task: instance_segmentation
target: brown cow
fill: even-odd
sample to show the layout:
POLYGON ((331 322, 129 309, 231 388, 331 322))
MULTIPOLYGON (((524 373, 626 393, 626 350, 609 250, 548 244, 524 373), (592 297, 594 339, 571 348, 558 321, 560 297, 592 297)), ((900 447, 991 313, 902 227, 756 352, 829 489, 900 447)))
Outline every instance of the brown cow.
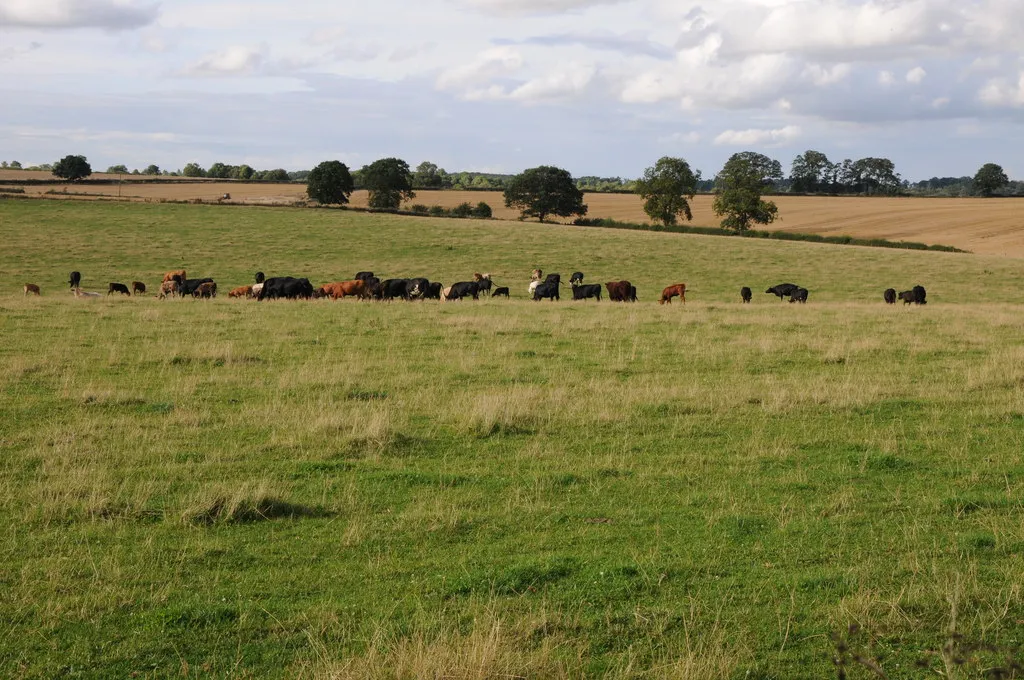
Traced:
POLYGON ((626 280, 606 283, 610 301, 624 302, 632 300, 632 284, 626 280))
POLYGON ((685 304, 686 283, 682 283, 681 284, 677 284, 667 287, 663 290, 659 304, 671 303, 671 298, 675 296, 679 296, 683 304, 685 304))
POLYGON ((163 282, 160 287, 160 291, 157 297, 163 299, 169 296, 172 297, 178 293, 178 283, 173 280, 163 282))
POLYGON ((186 270, 183 269, 181 270, 170 271, 165 274, 163 278, 163 282, 177 280, 179 284, 187 280, 186 270))
POLYGON ((252 285, 247 285, 238 287, 232 290, 228 294, 230 298, 241 298, 239 297, 251 298, 253 294, 252 289, 252 285))
POLYGON ((206 282, 200 285, 193 293, 193 297, 198 298, 211 298, 216 297, 217 288, 216 283, 211 281, 212 282, 206 282))
POLYGON ((31 283, 24 284, 24 292, 25 296, 31 293, 39 296, 41 295, 41 291, 39 286, 31 283))
POLYGON ((146 294, 146 287, 144 283, 139 281, 132 281, 132 290, 133 294, 146 294))
POLYGON ((330 283, 322 286, 318 289, 324 297, 330 297, 335 300, 349 296, 355 296, 363 299, 367 294, 365 281, 356 279, 347 281, 330 283))

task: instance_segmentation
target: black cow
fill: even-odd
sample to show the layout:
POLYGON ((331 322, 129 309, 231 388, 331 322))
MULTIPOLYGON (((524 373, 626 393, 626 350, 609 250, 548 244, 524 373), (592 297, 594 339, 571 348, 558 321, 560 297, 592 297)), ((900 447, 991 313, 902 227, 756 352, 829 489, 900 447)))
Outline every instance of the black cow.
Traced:
POLYGON ((313 287, 308 278, 287 277, 274 277, 266 279, 257 299, 261 301, 265 299, 277 299, 281 298, 288 299, 310 299, 313 295, 313 287))
POLYGON ((407 279, 388 279, 380 283, 381 294, 381 298, 385 300, 390 300, 396 297, 406 299, 406 291, 407 279))
POLYGON ((366 293, 369 298, 381 301, 382 297, 381 280, 374 276, 364 279, 366 293))
POLYGON ((926 298, 926 291, 924 287, 919 285, 915 285, 912 290, 914 297, 915 303, 922 305, 927 303, 926 298))
POLYGON ((503 296, 507 298, 509 297, 509 287, 499 287, 494 289, 492 296, 493 297, 503 296))
POLYGON ((447 296, 446 300, 459 300, 467 296, 471 296, 473 300, 478 300, 479 288, 479 282, 475 281, 468 281, 466 282, 459 282, 452 285, 447 296))
MULTIPOLYGON (((192 296, 201 284, 209 282, 213 282, 213 278, 191 279, 179 282, 180 276, 175 279, 178 283, 178 292, 181 297, 192 296)), ((273 280, 272 278, 267 281, 273 280)))
POLYGON ((895 289, 889 288, 884 291, 883 296, 885 303, 890 304, 895 304, 897 297, 897 293, 895 289))
POLYGON ((362 271, 357 273, 354 278, 356 280, 363 280, 365 281, 371 278, 375 278, 373 272, 366 271, 362 271))
POLYGON ((574 272, 571 276, 570 281, 570 285, 574 286, 581 285, 585 275, 581 272, 574 272))
POLYGON ((602 286, 599 284, 590 284, 586 285, 578 284, 573 286, 573 300, 581 300, 589 298, 596 298, 599 302, 601 299, 601 294, 602 286))
POLYGON ((488 278, 485 277, 478 281, 478 287, 480 293, 486 293, 487 295, 491 294, 492 285, 492 281, 488 278))
POLYGON ((797 288, 791 295, 790 303, 806 303, 808 298, 808 290, 804 288, 797 288))
POLYGON ((741 299, 743 303, 750 303, 752 298, 752 292, 749 287, 743 286, 740 291, 741 299))
POLYGON ((440 282, 430 282, 425 293, 423 295, 423 299, 440 299, 441 293, 443 287, 440 282))
POLYGON ((421 278, 413 278, 406 281, 405 292, 404 297, 409 300, 414 299, 420 299, 424 297, 429 289, 430 283, 428 279, 420 277, 421 278))
POLYGON ((107 296, 113 293, 120 293, 128 296, 132 296, 127 286, 121 283, 111 282, 109 284, 107 296))
POLYGON ((630 285, 630 293, 628 301, 635 302, 637 301, 637 287, 630 285))
POLYGON ((560 274, 556 273, 548 274, 544 281, 544 283, 560 285, 560 274))
POLYGON ((794 292, 800 288, 798 285, 789 283, 784 283, 768 288, 765 293, 777 295, 781 299, 785 297, 791 297, 794 292))
POLYGON ((549 275, 549 280, 552 276, 556 277, 555 280, 547 281, 538 285, 534 292, 533 300, 538 301, 542 299, 547 298, 553 301, 560 300, 559 293, 559 289, 560 281, 557 273, 553 275, 549 275))
POLYGON ((255 275, 255 283, 257 284, 264 283, 265 281, 265 275, 262 271, 258 271, 255 275))
POLYGON ((78 271, 71 271, 69 279, 70 288, 73 289, 80 287, 81 279, 81 273, 78 271))

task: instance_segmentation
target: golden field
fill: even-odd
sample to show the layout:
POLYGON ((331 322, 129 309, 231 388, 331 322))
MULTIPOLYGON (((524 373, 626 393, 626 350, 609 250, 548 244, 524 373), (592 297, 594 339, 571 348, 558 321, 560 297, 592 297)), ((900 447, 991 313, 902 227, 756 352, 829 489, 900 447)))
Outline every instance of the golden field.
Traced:
MULTIPOLYGON (((779 220, 770 228, 783 231, 911 241, 955 246, 981 254, 1024 257, 1024 201, 1011 199, 813 197, 779 195, 772 197, 779 209, 779 220)), ((117 198, 137 201, 184 200, 218 202, 225 193, 231 195, 230 203, 269 205, 293 204, 305 200, 305 185, 298 183, 243 183, 231 181, 199 179, 182 182, 180 178, 160 178, 126 175, 122 184, 71 184, 60 182, 23 186, 26 195, 39 196, 51 191, 68 193, 49 194, 55 198, 101 199, 117 198), (179 181, 141 181, 155 179, 179 181)), ((501 192, 455 191, 420 191, 414 200, 406 203, 407 209, 412 203, 453 207, 463 202, 487 202, 492 208, 496 219, 517 219, 518 212, 504 207, 501 192)), ((587 194, 588 216, 635 222, 647 222, 641 200, 633 194, 587 194)), ((701 194, 693 202, 694 225, 715 226, 719 222, 711 208, 713 197, 701 194)), ((49 179, 52 175, 35 172, 2 170, 0 174, 0 190, 4 180, 49 179)), ((351 198, 352 207, 366 207, 366 191, 356 191, 351 198)), ((116 175, 94 173, 92 179, 117 179, 116 175)))

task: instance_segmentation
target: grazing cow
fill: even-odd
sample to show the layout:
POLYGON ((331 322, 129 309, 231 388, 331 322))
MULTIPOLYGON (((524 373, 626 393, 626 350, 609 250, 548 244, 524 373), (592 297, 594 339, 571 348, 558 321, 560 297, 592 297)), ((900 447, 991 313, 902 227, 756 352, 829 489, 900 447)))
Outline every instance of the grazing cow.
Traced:
POLYGON ((359 280, 365 281, 372 278, 376 278, 373 272, 367 271, 362 271, 357 273, 354 277, 354 279, 359 280))
POLYGON ((402 298, 406 298, 406 289, 407 279, 390 279, 382 281, 380 285, 382 299, 386 300, 390 300, 397 297, 402 298))
POLYGON ((253 294, 253 285, 246 285, 244 286, 240 286, 233 289, 228 293, 229 298, 239 298, 243 297, 247 298, 251 298, 253 294))
POLYGON ((553 274, 548 276, 547 280, 536 287, 533 294, 533 300, 538 301, 545 298, 555 301, 560 300, 559 294, 560 278, 558 274, 553 274))
POLYGON ((423 294, 424 299, 440 299, 443 287, 440 282, 431 282, 427 288, 427 291, 423 294))
POLYGON ((543 273, 541 269, 536 269, 532 271, 531 278, 532 281, 537 281, 541 280, 543 273))
MULTIPOLYGON (((319 297, 330 297, 335 300, 349 296, 353 296, 361 298, 365 297, 366 291, 365 281, 361 280, 349 280, 351 281, 338 282, 326 284, 317 289, 320 293, 319 297)), ((315 292, 314 296, 317 296, 315 292)))
POLYGON ((265 285, 264 283, 258 283, 251 286, 251 297, 256 298, 265 285))
POLYGON ((429 280, 422 277, 410 279, 406 281, 404 297, 408 300, 417 299, 421 299, 426 293, 429 288, 430 284, 429 280))
POLYGON ((178 292, 181 297, 192 296, 199 287, 204 283, 213 282, 212 278, 206 277, 208 278, 185 280, 178 282, 178 292))
POLYGON ((927 303, 926 298, 926 291, 924 287, 919 285, 915 285, 912 290, 914 296, 914 300, 916 304, 923 305, 927 303))
POLYGON ((258 300, 283 298, 288 299, 310 299, 313 295, 313 287, 307 278, 298 278, 288 276, 284 277, 274 277, 266 279, 258 295, 258 300))
POLYGON ((475 300, 479 299, 479 283, 475 281, 468 281, 466 282, 459 282, 452 285, 446 296, 446 300, 459 300, 468 296, 475 300))
POLYGON ((108 296, 113 293, 120 293, 130 297, 131 293, 126 285, 121 283, 111 282, 108 287, 108 296))
POLYGON ((886 304, 895 304, 897 297, 897 293, 895 289, 889 288, 884 291, 883 296, 884 300, 886 304))
POLYGON ((781 299, 792 296, 793 292, 800 288, 798 285, 789 283, 784 283, 768 288, 765 293, 777 295, 781 299))
MULTIPOLYGON (((680 283, 664 288, 659 303, 660 304, 671 303, 671 299, 676 296, 680 297, 682 303, 685 304, 686 283, 680 283)), ((634 300, 635 302, 635 293, 631 290, 634 300)))
POLYGON ((24 285, 24 295, 26 296, 30 294, 30 293, 39 296, 41 295, 40 287, 36 284, 28 283, 24 285))
POLYGON ((183 270, 177 270, 166 272, 162 280, 163 281, 169 281, 174 280, 181 284, 187 280, 186 270, 182 269, 183 270))
POLYGON ((570 278, 570 285, 575 286, 581 285, 583 283, 584 275, 582 272, 574 272, 570 278))
POLYGON ((484 274, 482 279, 478 282, 479 290, 482 293, 491 294, 492 282, 490 278, 490 274, 484 274))
POLYGON ((163 299, 169 296, 172 297, 179 292, 179 287, 177 281, 166 281, 161 283, 160 290, 157 296, 159 299, 163 299))
POLYGON ((80 287, 81 279, 81 273, 78 271, 71 271, 69 279, 70 288, 75 289, 80 287))
POLYGON ((904 302, 905 305, 913 303, 916 301, 914 293, 911 289, 907 291, 903 291, 898 294, 898 299, 904 302))
POLYGON ((379 300, 382 299, 381 280, 374 276, 363 279, 365 286, 366 294, 368 298, 379 300))
POLYGON ((260 284, 264 283, 265 279, 265 275, 263 271, 258 271, 255 275, 255 283, 260 284))
POLYGON ((573 300, 583 300, 589 298, 596 298, 599 302, 601 299, 602 287, 598 284, 591 284, 583 285, 578 283, 572 286, 573 300))
POLYGON ((146 294, 146 287, 144 283, 139 281, 132 281, 132 294, 146 294))
POLYGON ((748 287, 745 286, 741 288, 740 292, 742 303, 750 303, 752 298, 752 290, 748 287))
POLYGON ((634 288, 629 281, 624 280, 622 281, 609 282, 605 284, 608 291, 609 300, 616 302, 622 302, 634 300, 635 296, 634 288))
POLYGON ((216 297, 217 286, 215 282, 209 281, 210 282, 205 282, 198 286, 193 293, 193 298, 203 298, 208 299, 216 297))
POLYGON ((509 298, 510 296, 508 287, 498 287, 493 290, 492 297, 498 297, 503 296, 509 298))
POLYGON ((791 295, 790 303, 806 303, 808 298, 808 290, 804 288, 800 287, 793 291, 791 295))

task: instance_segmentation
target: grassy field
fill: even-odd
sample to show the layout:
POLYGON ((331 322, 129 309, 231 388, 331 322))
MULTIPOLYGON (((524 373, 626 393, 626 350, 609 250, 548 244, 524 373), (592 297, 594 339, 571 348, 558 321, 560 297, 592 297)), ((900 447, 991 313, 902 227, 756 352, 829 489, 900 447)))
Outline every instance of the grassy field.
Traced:
POLYGON ((1014 259, 552 226, 265 208, 0 200, 0 517, 0 675, 16 677, 489 678, 525 677, 708 678, 875 677, 873 663, 894 679, 935 673, 967 679, 1021 660, 1024 438, 1024 295, 1014 259), (164 270, 181 267, 217 279, 222 289, 249 282, 254 271, 308 276, 317 284, 369 269, 385 276, 422 275, 448 283, 486 270, 514 299, 456 303, 165 301, 149 298, 76 300, 66 290, 67 271, 82 270, 84 289, 105 291, 107 281, 156 283, 164 270), (628 277, 639 288, 640 303, 528 303, 525 289, 532 267, 566 274, 580 268, 594 283, 628 277), (885 306, 880 291, 919 283, 930 291, 927 307, 885 306), (808 305, 789 305, 759 291, 785 280, 810 288, 808 305), (655 304, 660 288, 684 280, 693 291, 686 306, 655 304), (738 304, 741 285, 756 289, 753 305, 738 304), (42 285, 42 299, 20 295, 28 281, 42 285))
MULTIPOLYGON (((780 195, 771 198, 779 206, 779 220, 769 228, 790 232, 910 241, 953 246, 980 254, 1024 257, 1024 231, 1021 218, 1024 203, 1017 199, 896 198, 860 197, 812 197, 780 195)), ((138 179, 155 179, 128 175, 123 185, 71 185, 59 183, 18 187, 31 196, 41 196, 51 192, 69 192, 66 196, 81 199, 120 198, 124 200, 156 202, 163 200, 217 202, 226 192, 232 196, 230 202, 251 205, 287 205, 305 201, 305 184, 245 183, 202 180, 192 183, 156 182, 139 183, 138 179)), ((408 209, 414 204, 452 208, 464 202, 487 202, 498 220, 516 220, 520 213, 505 207, 502 192, 450 191, 418 191, 416 197, 402 206, 408 209)), ((632 194, 588 193, 585 198, 589 216, 641 223, 649 222, 640 199, 632 194)), ((713 196, 700 195, 693 202, 694 226, 718 226, 721 220, 712 211, 713 196)), ((34 178, 44 173, 0 170, 0 193, 3 180, 34 178)), ((354 207, 367 207, 366 191, 356 191, 350 199, 354 207)), ((116 175, 95 174, 96 179, 117 179, 116 175)))

